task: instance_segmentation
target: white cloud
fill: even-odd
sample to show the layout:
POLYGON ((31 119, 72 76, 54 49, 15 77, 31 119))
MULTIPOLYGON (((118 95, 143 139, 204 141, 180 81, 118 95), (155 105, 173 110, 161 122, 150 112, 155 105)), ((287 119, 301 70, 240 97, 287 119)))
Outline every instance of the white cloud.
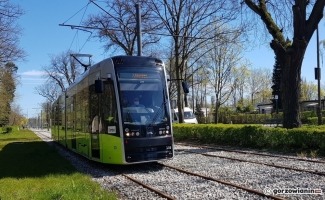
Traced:
POLYGON ((21 76, 41 76, 46 75, 46 72, 45 71, 37 70, 30 70, 32 71, 28 71, 20 73, 21 76))
POLYGON ((43 76, 46 75, 45 71, 37 70, 29 70, 31 71, 27 71, 20 73, 19 74, 20 84, 23 85, 38 85, 43 84, 46 80, 47 79, 43 76))

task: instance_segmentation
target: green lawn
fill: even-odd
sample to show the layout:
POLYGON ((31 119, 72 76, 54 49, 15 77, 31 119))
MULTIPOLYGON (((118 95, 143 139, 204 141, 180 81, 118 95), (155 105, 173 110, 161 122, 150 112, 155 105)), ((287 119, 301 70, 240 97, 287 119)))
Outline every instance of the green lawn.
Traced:
POLYGON ((59 155, 54 148, 42 141, 32 132, 28 130, 15 130, 8 134, 0 133, 0 200, 15 199, 63 199, 118 199, 114 193, 110 193, 102 189, 98 183, 92 181, 90 177, 79 172, 66 160, 59 155))

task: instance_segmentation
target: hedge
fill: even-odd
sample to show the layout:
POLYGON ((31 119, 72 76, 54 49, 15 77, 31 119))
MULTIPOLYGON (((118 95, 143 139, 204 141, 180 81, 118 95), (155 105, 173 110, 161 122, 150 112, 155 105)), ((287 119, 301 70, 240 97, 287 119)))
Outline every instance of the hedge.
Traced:
POLYGON ((174 124, 173 127, 175 141, 193 141, 206 144, 212 144, 242 147, 262 149, 269 149, 288 152, 307 151, 316 151, 321 155, 325 155, 325 128, 321 127, 311 126, 302 128, 290 129, 266 127, 261 125, 248 125, 214 124, 197 124, 193 125, 187 124, 174 124))

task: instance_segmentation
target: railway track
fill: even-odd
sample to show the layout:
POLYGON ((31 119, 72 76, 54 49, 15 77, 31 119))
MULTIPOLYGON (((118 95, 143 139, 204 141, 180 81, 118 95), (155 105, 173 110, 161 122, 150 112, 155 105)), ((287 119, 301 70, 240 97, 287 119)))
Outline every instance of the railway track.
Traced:
POLYGON ((249 152, 247 151, 230 149, 218 147, 213 147, 205 145, 189 144, 181 143, 177 143, 177 144, 185 146, 190 146, 200 148, 215 150, 222 151, 232 152, 237 153, 254 155, 263 156, 273 157, 278 158, 282 158, 292 160, 302 161, 314 163, 324 163, 325 165, 325 160, 319 160, 307 159, 303 158, 286 156, 280 155, 263 153, 253 152, 249 152))
MULTIPOLYGON (((292 160, 310 163, 316 163, 320 165, 319 169, 325 169, 325 161, 321 160, 314 160, 299 158, 285 156, 279 155, 275 155, 267 154, 263 153, 251 152, 236 150, 231 150, 223 148, 217 148, 204 146, 194 145, 195 147, 200 148, 198 152, 197 148, 196 150, 175 150, 179 152, 181 151, 198 154, 210 157, 220 158, 232 160, 242 162, 246 162, 263 165, 271 167, 279 168, 283 169, 290 170, 307 173, 315 174, 321 176, 325 176, 325 172, 324 171, 312 170, 297 168, 297 166, 294 167, 263 162, 248 159, 238 158, 234 157, 234 155, 230 156, 216 155, 209 153, 204 153, 200 152, 201 147, 204 151, 210 149, 217 151, 222 151, 235 153, 240 154, 252 155, 268 157, 277 158, 279 158, 283 160, 283 164, 287 160, 292 160)), ((193 146, 191 145, 184 145, 187 146, 193 146)))
POLYGON ((235 161, 246 162, 263 165, 271 167, 280 168, 284 169, 291 170, 308 173, 314 174, 322 176, 325 176, 325 173, 323 172, 309 170, 296 168, 292 167, 278 165, 266 163, 254 161, 250 161, 245 159, 234 158, 225 156, 215 155, 210 154, 206 153, 199 153, 192 151, 178 150, 181 151, 198 154, 210 157, 220 158, 233 160, 235 161))
MULTIPOLYGON (((161 162, 157 162, 159 163, 152 164, 145 166, 148 168, 152 167, 154 169, 148 169, 139 173, 147 174, 145 173, 154 171, 155 166, 159 166, 157 167, 162 169, 160 170, 176 171, 184 175, 195 178, 202 179, 208 182, 213 182, 217 183, 217 186, 223 185, 247 192, 255 195, 256 199, 263 198, 279 200, 284 200, 285 198, 278 196, 270 195, 266 194, 262 191, 256 190, 227 181, 204 175, 196 173, 170 165, 161 162)), ((168 200, 183 199, 183 197, 180 197, 178 193, 176 196, 175 192, 168 191, 160 184, 154 184, 149 180, 144 180, 142 175, 132 173, 123 173, 122 175, 128 179, 155 193, 159 196, 168 200)), ((177 173, 169 172, 169 175, 174 175, 169 177, 169 181, 172 182, 176 179, 179 179, 177 173)), ((151 180, 159 179, 160 171, 156 171, 154 176, 151 180)), ((181 179, 184 181, 184 178, 181 179)))
POLYGON ((151 186, 144 183, 126 174, 122 174, 123 176, 132 181, 153 192, 157 194, 159 196, 166 199, 171 200, 175 200, 177 199, 168 194, 160 190, 156 189, 153 187, 151 187, 151 186))
MULTIPOLYGON (((242 182, 219 176, 214 173, 206 173, 208 166, 204 169, 205 162, 200 163, 200 158, 195 158, 197 162, 196 168, 202 168, 202 170, 195 170, 182 161, 183 157, 187 154, 216 158, 207 155, 184 151, 180 148, 175 151, 180 153, 171 161, 161 162, 119 167, 88 162, 79 156, 69 152, 74 155, 69 157, 78 157, 75 165, 78 170, 89 174, 94 177, 93 179, 101 184, 105 189, 118 191, 122 199, 218 199, 222 198, 229 199, 285 199, 287 196, 265 193, 264 187, 256 187, 249 184, 250 180, 242 182), (172 164, 177 161, 180 160, 181 164, 172 164), (87 162, 85 163, 79 163, 77 162, 87 162)), ((46 135, 42 135, 40 131, 36 133, 45 141, 52 141, 46 135)), ((220 159, 214 164, 212 160, 211 166, 220 166, 220 159)), ((231 160, 240 163, 238 160, 231 160)), ((225 173, 229 173, 226 168, 225 173)))
POLYGON ((226 185, 234 187, 239 189, 244 190, 248 192, 256 194, 263 197, 266 197, 277 200, 282 200, 286 198, 279 197, 272 195, 268 195, 263 192, 246 187, 232 183, 230 182, 215 178, 203 175, 191 172, 180 168, 165 164, 159 163, 162 165, 169 168, 185 173, 190 175, 197 176, 203 178, 207 180, 213 181, 226 185))

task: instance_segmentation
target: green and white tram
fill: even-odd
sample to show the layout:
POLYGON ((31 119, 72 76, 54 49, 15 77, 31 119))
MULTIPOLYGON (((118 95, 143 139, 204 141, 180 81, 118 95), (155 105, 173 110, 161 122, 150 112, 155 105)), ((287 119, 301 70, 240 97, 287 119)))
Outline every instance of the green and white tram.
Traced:
POLYGON ((54 102, 52 109, 52 124, 51 131, 53 139, 70 149, 92 160, 104 163, 119 164, 128 164, 157 161, 163 159, 172 158, 174 154, 172 126, 171 125, 171 112, 168 93, 166 74, 164 65, 161 60, 149 57, 129 56, 118 56, 106 59, 92 66, 54 102))

